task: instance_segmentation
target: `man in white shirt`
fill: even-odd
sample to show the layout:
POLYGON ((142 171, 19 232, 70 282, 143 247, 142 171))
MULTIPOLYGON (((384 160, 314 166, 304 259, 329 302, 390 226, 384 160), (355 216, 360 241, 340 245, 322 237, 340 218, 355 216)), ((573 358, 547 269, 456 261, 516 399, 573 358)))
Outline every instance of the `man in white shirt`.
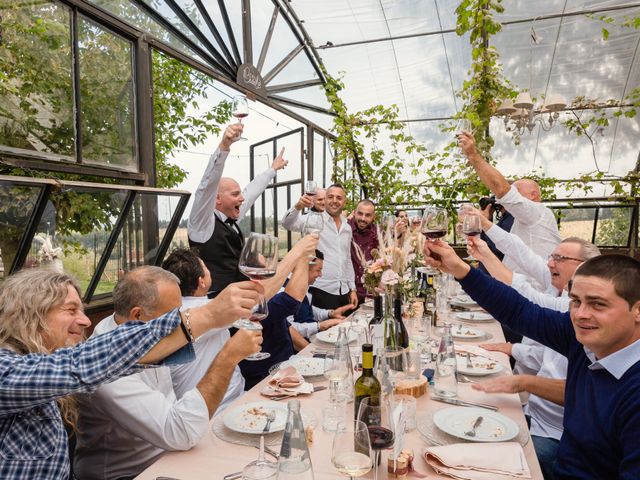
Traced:
MULTIPOLYGON (((141 373, 122 378, 102 386, 93 394, 81 397, 79 429, 74 462, 74 473, 84 480, 111 480, 135 477, 168 450, 186 450, 194 446, 206 433, 210 418, 218 407, 239 361, 252 353, 259 351, 262 338, 259 331, 240 330, 233 339, 226 343, 195 388, 187 392, 178 400, 173 390, 169 367, 150 368, 141 373)), ((144 266, 128 272, 113 291, 115 314, 101 321, 96 327, 93 336, 114 330, 118 325, 131 320, 147 321, 181 306, 181 295, 176 276, 158 267, 144 266)))
MULTIPOLYGON (((541 203, 541 195, 539 186, 535 181, 528 179, 520 179, 510 185, 503 175, 483 158, 477 150, 474 137, 467 132, 458 135, 458 143, 467 158, 469 163, 476 171, 480 179, 495 195, 498 203, 514 217, 514 222, 510 232, 519 238, 538 255, 544 259, 550 254, 561 239, 559 234, 555 217, 552 211, 541 203)), ((503 261, 507 267, 515 272, 526 274, 515 262, 511 256, 504 252, 505 256, 503 261)))
MULTIPOLYGON (((322 277, 318 278, 310 290, 313 296, 313 304, 319 308, 335 309, 350 303, 355 308, 357 301, 354 269, 351 260, 351 254, 352 230, 347 221, 342 215, 346 201, 346 193, 342 185, 334 184, 327 189, 325 211, 323 212, 324 226, 321 232, 318 247, 325 255, 325 259, 322 277)), ((282 220, 283 227, 290 231, 301 231, 307 216, 300 213, 305 204, 299 200, 294 207, 288 210, 282 220)))
POLYGON ((211 157, 198 187, 194 195, 194 200, 188 222, 188 233, 190 246, 195 246, 208 269, 215 273, 212 282, 212 293, 218 292, 231 283, 248 279, 239 271, 238 262, 244 241, 243 233, 237 223, 243 218, 276 175, 277 170, 284 168, 288 162, 283 158, 284 147, 274 160, 271 167, 255 177, 243 191, 235 180, 222 176, 224 165, 232 144, 238 140, 242 133, 243 127, 240 123, 228 126, 218 147, 211 157))
MULTIPOLYGON (((183 248, 172 251, 162 264, 162 268, 176 275, 180 282, 180 291, 182 295, 182 310, 203 305, 209 301, 207 294, 211 286, 211 274, 204 263, 193 250, 183 248)), ((175 394, 179 399, 193 389, 203 377, 212 362, 230 338, 230 334, 227 328, 211 330, 197 339, 193 344, 197 360, 188 363, 171 366, 171 377, 175 394)), ((243 394, 245 382, 239 367, 235 366, 224 397, 215 413, 220 412, 234 400, 243 394)))

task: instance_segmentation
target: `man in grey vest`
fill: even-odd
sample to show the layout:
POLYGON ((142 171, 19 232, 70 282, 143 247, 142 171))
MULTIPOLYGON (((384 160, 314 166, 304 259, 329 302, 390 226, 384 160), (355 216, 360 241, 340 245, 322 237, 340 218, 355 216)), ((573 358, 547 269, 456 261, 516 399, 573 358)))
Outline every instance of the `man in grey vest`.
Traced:
POLYGON ((228 126, 218 147, 210 159, 194 197, 194 201, 188 222, 188 233, 190 246, 198 248, 201 257, 207 267, 213 274, 211 293, 215 294, 231 283, 248 279, 238 270, 238 262, 244 242, 243 234, 237 223, 250 209, 276 175, 276 171, 285 167, 288 163, 283 157, 284 147, 274 160, 271 167, 256 177, 243 191, 235 180, 221 175, 232 144, 242 135, 243 124, 233 124, 228 126))

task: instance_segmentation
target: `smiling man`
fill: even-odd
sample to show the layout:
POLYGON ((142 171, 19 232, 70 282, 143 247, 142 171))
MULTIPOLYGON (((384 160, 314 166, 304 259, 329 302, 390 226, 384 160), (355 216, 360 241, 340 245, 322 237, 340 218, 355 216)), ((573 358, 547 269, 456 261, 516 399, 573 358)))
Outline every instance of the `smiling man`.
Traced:
POLYGON ((572 282, 570 312, 562 313, 540 307, 528 301, 511 288, 464 263, 448 245, 440 241, 427 243, 425 250, 429 264, 454 275, 468 294, 499 321, 568 357, 568 372, 565 393, 564 431, 560 442, 555 469, 556 478, 609 479, 640 479, 640 343, 640 262, 624 255, 604 255, 588 260, 577 269, 572 282), (430 256, 432 252, 441 256, 438 262, 430 256))
POLYGON ((239 139, 243 130, 242 124, 233 124, 228 126, 218 147, 210 159, 194 197, 194 201, 188 222, 189 246, 198 248, 201 257, 208 269, 215 273, 212 285, 212 292, 218 292, 231 283, 248 279, 239 271, 238 263, 244 240, 243 234, 238 224, 276 175, 277 170, 284 168, 288 162, 283 158, 284 147, 274 160, 271 167, 256 177, 243 191, 234 179, 222 176, 223 169, 233 143, 239 139))
POLYGON ((363 259, 368 262, 372 260, 372 250, 378 248, 378 238, 377 227, 375 223, 375 205, 370 199, 365 199, 360 201, 357 205, 353 215, 348 221, 352 229, 353 240, 351 247, 351 259, 355 274, 355 281, 358 298, 359 303, 363 302, 367 294, 363 284, 362 278, 364 271, 363 259))

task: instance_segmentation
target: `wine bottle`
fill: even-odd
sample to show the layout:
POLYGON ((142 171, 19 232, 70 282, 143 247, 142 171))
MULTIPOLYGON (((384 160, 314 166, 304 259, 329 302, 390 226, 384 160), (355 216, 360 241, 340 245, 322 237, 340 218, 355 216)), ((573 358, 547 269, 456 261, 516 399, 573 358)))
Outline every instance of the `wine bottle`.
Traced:
POLYGON ((408 332, 404 323, 402 316, 402 302, 399 296, 394 299, 394 316, 398 324, 397 334, 398 336, 398 345, 402 346, 403 348, 407 348, 409 345, 409 337, 408 332))
POLYGON ((354 411, 354 417, 357 421, 359 408, 362 399, 370 397, 377 398, 380 403, 381 387, 380 383, 373 372, 373 344, 362 344, 362 374, 356 381, 354 385, 355 398, 354 411))
POLYGON ((382 322, 383 316, 383 299, 382 295, 375 295, 374 298, 374 313, 373 318, 369 321, 370 330, 372 333, 372 343, 375 351, 383 347, 383 337, 384 335, 382 322))

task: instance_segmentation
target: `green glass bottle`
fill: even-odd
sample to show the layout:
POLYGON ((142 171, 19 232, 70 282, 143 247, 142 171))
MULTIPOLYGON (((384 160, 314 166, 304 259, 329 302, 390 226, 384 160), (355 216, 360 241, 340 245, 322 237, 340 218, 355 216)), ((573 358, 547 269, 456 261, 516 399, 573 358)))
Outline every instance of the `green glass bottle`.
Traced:
POLYGON ((354 405, 354 417, 357 421, 360 403, 364 398, 373 397, 378 399, 378 403, 380 402, 381 392, 381 386, 373 371, 373 344, 362 344, 362 374, 356 381, 354 385, 355 402, 354 405))

